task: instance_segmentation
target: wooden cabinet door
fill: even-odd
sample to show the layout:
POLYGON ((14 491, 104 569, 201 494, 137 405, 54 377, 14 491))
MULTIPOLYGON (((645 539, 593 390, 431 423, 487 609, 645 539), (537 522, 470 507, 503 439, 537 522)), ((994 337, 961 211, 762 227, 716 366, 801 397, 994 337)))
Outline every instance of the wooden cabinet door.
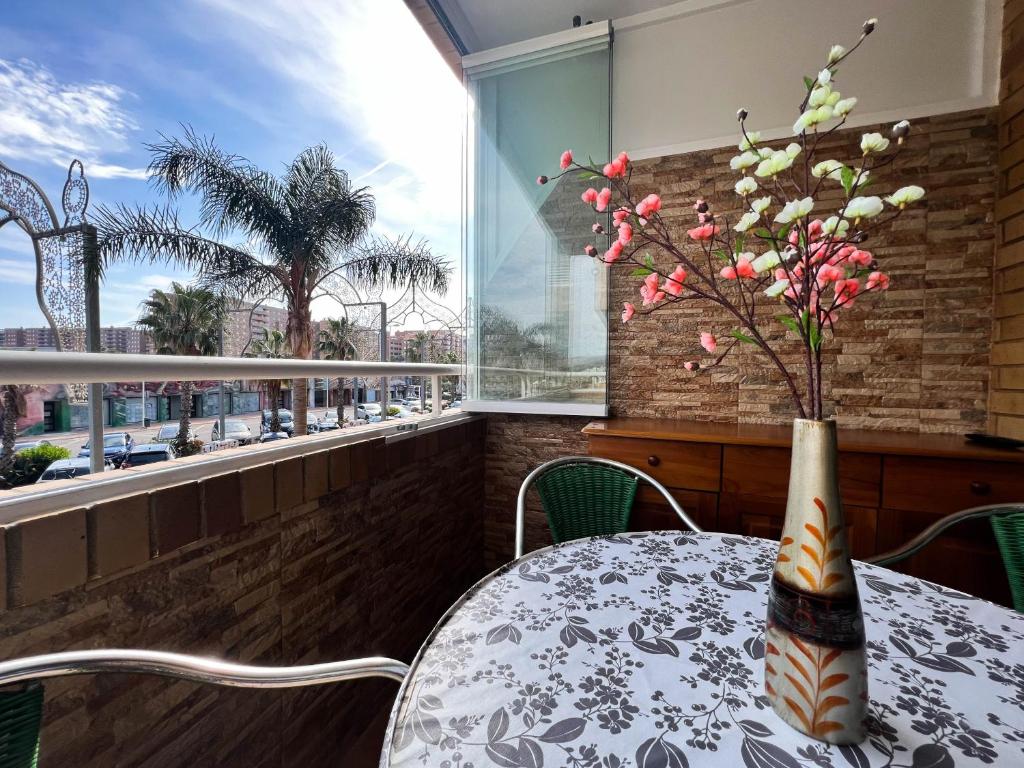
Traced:
MULTIPOLYGON (((784 499, 756 497, 723 493, 720 498, 718 522, 722 532, 738 534, 776 540, 781 537, 785 514, 786 503, 784 499)), ((846 520, 848 540, 853 558, 864 558, 876 553, 877 509, 850 505, 844 505, 844 515, 846 520)))
MULTIPOLYGON (((635 531, 660 530, 674 530, 682 528, 682 523, 678 517, 659 492, 648 486, 640 485, 631 515, 629 529, 635 531)), ((671 491, 673 496, 687 514, 705 531, 718 531, 718 495, 714 493, 676 489, 671 491)))
POLYGON ((589 451, 591 455, 619 461, 642 470, 670 488, 683 488, 704 491, 718 491, 720 482, 722 445, 636 438, 590 436, 589 451))
MULTIPOLYGON (((975 520, 958 524, 945 532, 914 556, 888 567, 899 572, 921 578, 1008 606, 1012 604, 1006 572, 988 520, 975 520)), ((878 549, 880 553, 892 550, 907 542, 927 527, 945 515, 946 513, 883 509, 879 513, 878 549)))

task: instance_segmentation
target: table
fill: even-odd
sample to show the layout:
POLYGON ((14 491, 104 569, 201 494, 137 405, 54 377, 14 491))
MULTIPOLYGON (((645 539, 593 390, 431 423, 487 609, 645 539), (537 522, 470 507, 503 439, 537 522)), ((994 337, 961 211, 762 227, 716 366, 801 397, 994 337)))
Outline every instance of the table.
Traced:
POLYGON ((395 703, 380 764, 387 767, 504 768, 676 768, 715 766, 755 768, 815 768, 1024 766, 1024 616, 974 597, 878 567, 856 563, 869 655, 870 737, 863 745, 832 747, 798 734, 775 715, 762 692, 766 590, 778 543, 754 538, 714 534, 651 532, 585 539, 534 552, 483 579, 452 608, 425 642, 395 703))

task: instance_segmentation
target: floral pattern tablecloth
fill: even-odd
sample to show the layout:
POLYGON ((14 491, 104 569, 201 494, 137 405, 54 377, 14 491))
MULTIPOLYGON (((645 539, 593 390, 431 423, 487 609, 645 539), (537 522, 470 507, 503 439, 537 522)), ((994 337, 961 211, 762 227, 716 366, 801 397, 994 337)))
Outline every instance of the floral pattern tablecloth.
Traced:
POLYGON ((1024 766, 1024 616, 965 594, 871 565, 856 564, 868 640, 870 714, 869 739, 857 746, 831 747, 796 732, 775 715, 763 693, 764 623, 767 585, 778 544, 766 540, 710 534, 663 532, 618 535, 577 541, 529 554, 482 581, 448 613, 425 644, 396 702, 380 764, 394 768, 434 766, 441 768, 626 768, 685 768, 690 765, 735 768, 814 768, 1024 766))

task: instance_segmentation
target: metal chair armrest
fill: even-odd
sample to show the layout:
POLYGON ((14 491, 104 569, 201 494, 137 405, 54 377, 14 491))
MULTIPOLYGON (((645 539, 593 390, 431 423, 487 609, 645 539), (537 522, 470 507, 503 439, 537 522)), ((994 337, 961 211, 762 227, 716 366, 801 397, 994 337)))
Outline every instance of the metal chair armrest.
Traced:
POLYGON ((899 547, 890 551, 865 558, 864 562, 884 566, 898 562, 918 552, 946 530, 955 525, 966 520, 986 518, 1001 514, 1016 513, 1024 513, 1024 504, 995 504, 970 508, 952 514, 942 518, 927 528, 912 539, 899 547))
POLYGON ((215 685, 242 688, 285 688, 316 685, 369 677, 383 677, 402 683, 410 668, 400 661, 383 657, 373 657, 311 665, 287 667, 268 667, 244 665, 190 655, 159 651, 127 649, 105 649, 59 652, 0 662, 0 686, 38 679, 69 675, 107 673, 149 674, 215 685))

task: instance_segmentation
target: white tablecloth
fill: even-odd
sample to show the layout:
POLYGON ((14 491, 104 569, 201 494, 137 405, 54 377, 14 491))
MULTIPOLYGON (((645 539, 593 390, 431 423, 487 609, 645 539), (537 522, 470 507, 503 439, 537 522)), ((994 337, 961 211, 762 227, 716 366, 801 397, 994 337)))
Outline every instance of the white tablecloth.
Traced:
POLYGON ((482 768, 493 765, 509 768, 676 768, 714 766, 730 768, 810 768, 1024 766, 1024 616, 973 597, 874 566, 856 565, 869 653, 870 737, 858 747, 834 747, 804 737, 775 716, 762 691, 766 589, 778 544, 766 540, 720 535, 665 532, 632 534, 578 541, 533 553, 482 581, 451 609, 424 646, 396 702, 380 764, 392 767, 482 768))

